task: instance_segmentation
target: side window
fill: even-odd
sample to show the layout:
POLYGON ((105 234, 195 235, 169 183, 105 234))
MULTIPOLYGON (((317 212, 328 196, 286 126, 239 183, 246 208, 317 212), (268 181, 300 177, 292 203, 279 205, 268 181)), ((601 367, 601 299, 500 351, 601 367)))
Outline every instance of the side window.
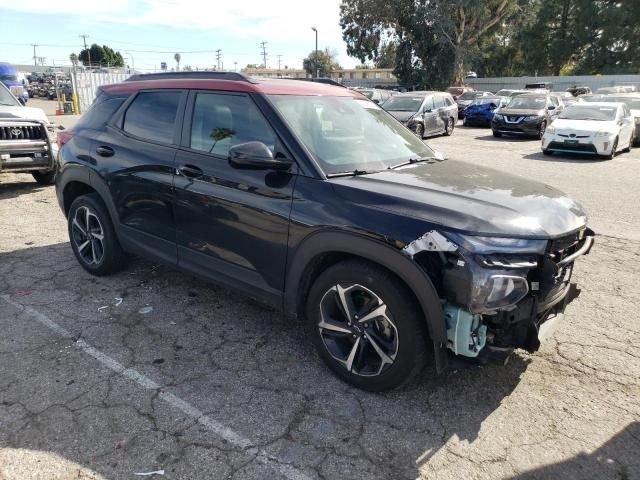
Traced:
POLYGON ((246 96, 226 94, 206 93, 197 93, 193 111, 191 129, 190 148, 227 157, 230 148, 236 144, 252 141, 258 141, 263 142, 275 153, 276 136, 251 99, 246 96))
POLYGON ((436 109, 439 108, 445 107, 445 104, 443 96, 439 95, 435 96, 434 97, 434 105, 436 109))
POLYGON ((448 96, 443 97, 445 98, 445 102, 447 106, 451 106, 454 103, 450 96, 446 95, 448 96))
POLYGON ((83 114, 77 126, 81 128, 94 129, 98 129, 106 123, 119 107, 123 104, 127 97, 115 97, 111 98, 107 97, 106 98, 97 103, 93 103, 87 112, 83 114))
POLYGON ((173 141, 174 128, 181 92, 175 91, 157 91, 153 92, 140 92, 125 113, 123 128, 126 132, 139 137, 161 143, 169 144, 173 141))
POLYGON ((424 103, 423 108, 424 111, 433 110, 434 108, 434 103, 433 98, 431 95, 429 98, 428 96, 424 103))

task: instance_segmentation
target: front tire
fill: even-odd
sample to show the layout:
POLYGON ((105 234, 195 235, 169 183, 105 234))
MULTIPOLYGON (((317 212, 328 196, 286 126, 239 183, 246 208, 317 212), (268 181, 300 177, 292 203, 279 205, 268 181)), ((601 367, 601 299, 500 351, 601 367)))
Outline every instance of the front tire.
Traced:
POLYGON ((450 117, 445 128, 444 136, 451 136, 453 132, 455 127, 455 123, 454 118, 450 117))
POLYGON ((540 126, 538 130, 537 137, 537 139, 542 140, 543 137, 546 130, 546 121, 543 121, 540 126))
POLYGON ((545 149, 542 150, 542 151, 545 156, 552 156, 553 154, 554 153, 549 150, 545 149))
POLYGON ((53 184, 55 180, 55 171, 51 171, 47 172, 32 172, 33 177, 38 184, 44 186, 53 184))
POLYGON ((68 229, 70 241, 74 254, 82 267, 93 275, 100 276, 117 272, 124 266, 126 258, 116 234, 107 210, 99 196, 95 194, 88 194, 77 197, 72 203, 68 215, 68 229))
POLYGON ((306 306, 306 318, 312 339, 318 353, 327 365, 338 377, 359 388, 370 391, 381 391, 397 387, 406 382, 422 370, 427 358, 428 346, 426 341, 425 324, 420 308, 408 290, 393 274, 369 262, 358 260, 351 260, 334 265, 322 273, 314 282, 308 296, 306 306))
POLYGON ((492 133, 494 137, 498 138, 502 137, 502 134, 499 132, 495 130, 492 130, 492 133))
POLYGON ((424 137, 424 126, 421 124, 417 124, 416 127, 415 134, 418 138, 422 140, 424 137))
POLYGON ((614 159, 618 145, 619 139, 617 136, 612 147, 611 153, 607 155, 605 155, 605 159, 610 160, 614 159))

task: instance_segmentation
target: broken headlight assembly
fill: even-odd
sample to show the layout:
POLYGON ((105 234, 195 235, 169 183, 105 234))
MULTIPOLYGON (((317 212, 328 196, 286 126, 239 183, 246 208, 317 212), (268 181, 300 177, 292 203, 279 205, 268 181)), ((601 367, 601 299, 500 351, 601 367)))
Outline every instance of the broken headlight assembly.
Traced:
POLYGON ((443 272, 443 288, 448 300, 467 307, 471 313, 490 313, 510 308, 522 300, 530 292, 527 277, 529 270, 537 266, 539 255, 543 254, 548 242, 544 240, 463 235, 454 233, 442 232, 448 239, 459 247, 457 260, 450 262, 443 272))

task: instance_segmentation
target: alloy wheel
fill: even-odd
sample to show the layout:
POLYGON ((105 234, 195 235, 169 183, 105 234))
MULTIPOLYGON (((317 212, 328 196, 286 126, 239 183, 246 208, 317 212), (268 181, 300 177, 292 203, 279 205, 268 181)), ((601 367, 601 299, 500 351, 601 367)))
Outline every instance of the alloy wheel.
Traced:
POLYGON ((105 250, 104 245, 104 230, 100 221, 95 213, 85 206, 81 206, 75 210, 72 222, 72 234, 71 236, 80 258, 88 265, 99 265, 103 258, 105 250))
POLYGON ((446 128, 446 131, 447 135, 451 135, 452 131, 453 133, 454 125, 454 121, 451 117, 448 121, 446 128))
POLYGON ((377 376, 386 368, 394 363, 398 350, 398 332, 389 309, 382 299, 368 288, 358 284, 337 284, 326 291, 320 302, 320 319, 317 326, 325 348, 332 358, 341 364, 350 373, 361 376, 377 376))
POLYGON ((419 123, 416 127, 415 133, 416 135, 419 139, 423 139, 424 135, 424 127, 420 124, 419 123))

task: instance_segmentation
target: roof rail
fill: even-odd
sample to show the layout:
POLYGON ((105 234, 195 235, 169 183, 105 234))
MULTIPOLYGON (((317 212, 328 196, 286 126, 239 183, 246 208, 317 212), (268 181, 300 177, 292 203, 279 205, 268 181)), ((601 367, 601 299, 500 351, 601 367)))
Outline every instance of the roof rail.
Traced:
POLYGON ((236 72, 208 71, 183 71, 181 72, 166 72, 142 74, 135 74, 126 79, 126 81, 141 81, 167 79, 201 79, 224 80, 244 81, 250 83, 258 83, 257 81, 240 73, 236 72))
POLYGON ((337 86, 341 87, 346 88, 346 86, 330 78, 324 77, 313 77, 303 78, 297 77, 299 78, 293 77, 280 77, 281 79, 294 80, 311 82, 320 83, 337 86))

